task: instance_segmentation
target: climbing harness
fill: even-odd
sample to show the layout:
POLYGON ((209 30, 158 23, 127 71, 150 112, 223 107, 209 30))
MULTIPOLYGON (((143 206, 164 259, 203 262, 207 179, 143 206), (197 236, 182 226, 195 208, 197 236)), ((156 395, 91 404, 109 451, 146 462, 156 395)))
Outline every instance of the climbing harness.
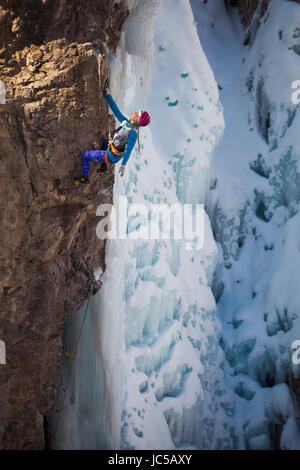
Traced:
POLYGON ((114 156, 120 156, 124 154, 125 153, 129 135, 133 130, 134 129, 129 129, 126 133, 126 135, 123 131, 122 133, 119 131, 125 130, 125 125, 121 125, 120 127, 116 129, 113 133, 113 137, 109 142, 109 146, 110 150, 114 156))
MULTIPOLYGON (((127 135, 121 134, 120 135, 120 131, 126 126, 122 125, 113 132, 113 138, 109 137, 108 147, 110 151, 115 157, 119 157, 123 156, 126 150, 128 140, 130 133, 135 129, 133 128, 128 130, 126 134, 127 135)), ((138 149, 140 153, 140 151, 139 126, 138 128, 137 126, 138 144, 138 149)), ((105 161, 108 161, 107 154, 105 157, 105 161)))

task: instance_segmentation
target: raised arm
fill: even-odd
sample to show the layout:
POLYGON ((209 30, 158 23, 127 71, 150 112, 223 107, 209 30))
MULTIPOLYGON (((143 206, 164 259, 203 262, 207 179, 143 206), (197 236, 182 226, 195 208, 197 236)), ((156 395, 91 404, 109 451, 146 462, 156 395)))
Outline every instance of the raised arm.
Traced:
POLYGON ((108 97, 107 98, 109 105, 115 116, 121 123, 125 120, 127 121, 128 120, 120 111, 117 105, 110 94, 106 96, 108 97))

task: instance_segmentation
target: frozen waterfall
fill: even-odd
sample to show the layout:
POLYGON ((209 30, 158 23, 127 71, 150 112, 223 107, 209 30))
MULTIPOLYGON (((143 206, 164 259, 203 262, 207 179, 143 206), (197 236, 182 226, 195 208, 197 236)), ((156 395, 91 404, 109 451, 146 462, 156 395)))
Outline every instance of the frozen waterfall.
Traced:
MULTIPOLYGON (((291 363, 291 342, 297 338, 299 297, 296 281, 299 277, 299 159, 296 154, 296 138, 299 116, 288 95, 290 83, 297 78, 299 32, 296 21, 300 6, 281 0, 272 0, 250 45, 243 46, 243 31, 235 8, 226 9, 222 0, 204 3, 194 0, 138 0, 130 2, 131 12, 126 21, 116 56, 111 58, 111 92, 125 116, 138 109, 146 109, 151 114, 151 126, 141 130, 141 153, 136 149, 131 156, 123 179, 116 173, 113 199, 116 210, 122 210, 120 197, 126 198, 128 205, 127 239, 108 239, 106 247, 106 271, 101 277, 104 286, 93 299, 80 349, 80 360, 74 369, 54 447, 68 449, 272 449, 280 425, 282 448, 300 448, 296 405, 286 374, 299 374, 299 369, 291 363), (204 242, 201 249, 186 249, 185 239, 164 239, 148 240, 138 238, 149 219, 143 208, 161 204, 204 204, 204 242), (284 73, 277 75, 279 50, 285 61, 284 73), (140 211, 131 211, 131 204, 140 204, 140 211)), ((66 323, 64 342, 69 343, 78 333, 84 307, 66 323)), ((63 363, 63 376, 68 374, 68 367, 63 363)))

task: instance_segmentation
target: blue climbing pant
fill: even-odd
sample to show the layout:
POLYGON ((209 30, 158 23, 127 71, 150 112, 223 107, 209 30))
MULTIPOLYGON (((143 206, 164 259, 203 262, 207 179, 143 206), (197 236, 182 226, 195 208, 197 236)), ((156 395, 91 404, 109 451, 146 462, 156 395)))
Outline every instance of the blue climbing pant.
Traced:
POLYGON ((108 140, 104 140, 102 147, 102 150, 93 150, 84 152, 83 156, 82 165, 82 175, 87 178, 89 177, 90 168, 91 164, 91 161, 97 161, 95 162, 105 163, 105 155, 108 144, 108 140))

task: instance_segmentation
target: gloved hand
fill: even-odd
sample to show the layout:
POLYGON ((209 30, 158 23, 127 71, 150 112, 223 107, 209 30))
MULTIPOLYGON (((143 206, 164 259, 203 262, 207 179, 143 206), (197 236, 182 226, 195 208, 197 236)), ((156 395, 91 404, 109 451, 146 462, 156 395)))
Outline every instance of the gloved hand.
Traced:
POLYGON ((122 178, 125 172, 125 167, 123 164, 119 169, 119 173, 122 178))

